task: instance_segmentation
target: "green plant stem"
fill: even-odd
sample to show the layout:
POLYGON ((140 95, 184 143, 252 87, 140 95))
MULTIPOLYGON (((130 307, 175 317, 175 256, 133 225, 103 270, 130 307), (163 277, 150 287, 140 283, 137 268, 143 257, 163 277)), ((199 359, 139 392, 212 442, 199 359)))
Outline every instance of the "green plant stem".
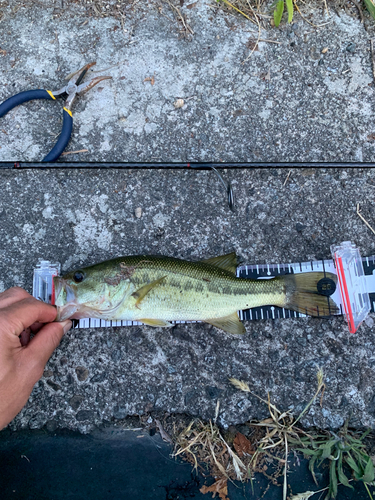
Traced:
POLYGON ((367 483, 364 483, 366 489, 369 496, 371 500, 373 500, 373 497, 370 491, 369 490, 367 483))
POLYGON ((311 400, 305 408, 300 414, 297 418, 289 427, 289 429, 292 429, 293 427, 302 417, 310 408, 312 404, 313 404, 324 385, 322 382, 321 385, 320 383, 316 392, 311 400))

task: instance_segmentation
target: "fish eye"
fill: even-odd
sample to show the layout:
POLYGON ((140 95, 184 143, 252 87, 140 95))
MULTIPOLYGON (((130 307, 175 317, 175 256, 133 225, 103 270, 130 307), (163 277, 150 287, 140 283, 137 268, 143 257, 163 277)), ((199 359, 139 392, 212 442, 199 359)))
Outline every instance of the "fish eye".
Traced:
POLYGON ((76 271, 73 276, 74 281, 77 283, 79 283, 83 281, 85 277, 85 275, 83 271, 76 271))

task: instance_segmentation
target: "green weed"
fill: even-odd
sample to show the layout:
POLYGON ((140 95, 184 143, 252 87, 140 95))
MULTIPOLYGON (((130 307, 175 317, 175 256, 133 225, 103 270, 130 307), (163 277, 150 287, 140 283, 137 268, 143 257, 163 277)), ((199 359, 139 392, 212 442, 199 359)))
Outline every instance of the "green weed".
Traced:
POLYGON ((344 471, 344 465, 346 465, 351 469, 354 479, 358 481, 363 481, 370 499, 374 500, 368 488, 374 481, 375 477, 374 466, 370 457, 367 453, 363 440, 371 431, 370 429, 360 435, 356 432, 348 430, 348 422, 336 434, 332 431, 322 434, 316 434, 308 436, 302 436, 294 444, 303 443, 303 448, 294 448, 310 458, 309 463, 309 467, 316 485, 315 466, 320 464, 325 460, 329 460, 329 485, 326 500, 336 498, 337 494, 337 488, 339 483, 349 488, 354 489, 344 471))
POLYGON ((293 19, 294 8, 293 5, 293 0, 278 0, 271 6, 273 7, 277 6, 276 7, 273 14, 275 27, 278 27, 281 21, 284 10, 285 4, 287 8, 288 18, 288 23, 291 23, 293 19))

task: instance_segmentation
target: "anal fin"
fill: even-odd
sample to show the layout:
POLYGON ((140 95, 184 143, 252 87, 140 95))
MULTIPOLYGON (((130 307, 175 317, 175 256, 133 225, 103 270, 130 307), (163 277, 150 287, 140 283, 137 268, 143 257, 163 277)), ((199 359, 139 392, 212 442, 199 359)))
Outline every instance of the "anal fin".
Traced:
POLYGON ((171 327, 174 325, 164 320, 152 319, 140 319, 139 321, 149 326, 158 327, 171 327))
POLYGON ((246 330, 242 323, 239 319, 237 312, 232 313, 232 314, 225 317, 205 320, 204 321, 228 333, 233 334, 244 334, 246 330))

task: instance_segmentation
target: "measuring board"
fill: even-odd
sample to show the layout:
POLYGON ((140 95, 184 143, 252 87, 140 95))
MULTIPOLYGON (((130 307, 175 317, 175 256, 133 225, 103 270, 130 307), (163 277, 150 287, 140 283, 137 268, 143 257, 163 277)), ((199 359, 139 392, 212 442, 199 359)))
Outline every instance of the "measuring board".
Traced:
MULTIPOLYGON (((281 275, 311 272, 323 272, 332 273, 340 276, 336 267, 336 261, 332 260, 327 260, 280 264, 242 265, 237 268, 237 277, 252 279, 269 279, 281 275)), ((350 270, 346 269, 345 281, 344 285, 349 287, 352 296, 354 287, 356 294, 356 300, 358 297, 362 309, 362 297, 366 296, 366 300, 368 304, 368 310, 375 311, 375 256, 361 258, 356 248, 356 263, 350 270), (365 290, 357 290, 357 284, 354 279, 361 279, 365 285, 365 290)), ((54 290, 53 277, 60 274, 60 264, 47 261, 41 261, 34 271, 33 296, 47 303, 54 303, 54 290)), ((305 317, 306 315, 297 312, 274 306, 263 306, 241 311, 238 313, 241 320, 267 320, 271 319, 305 317)), ((143 325, 137 321, 109 321, 93 318, 86 318, 78 320, 73 320, 73 328, 120 327, 124 326, 143 325)), ((338 282, 326 295, 333 299, 339 309, 337 315, 344 314, 348 317, 347 310, 348 305, 343 303, 342 292, 338 282)), ((173 324, 188 323, 197 323, 197 321, 174 321, 173 324)), ((347 298, 350 308, 350 299, 354 309, 354 300, 347 298)), ((344 248, 348 252, 348 245, 340 248, 344 248)), ((349 330, 354 333, 356 327, 349 330)), ((338 262, 341 257, 337 257, 338 262)), ((332 283, 331 279, 326 278, 332 283)))
MULTIPOLYGON (((300 263, 274 264, 252 265, 241 266, 237 268, 237 276, 242 278, 255 279, 265 279, 287 274, 294 274, 306 272, 329 272, 337 275, 336 266, 334 260, 323 260, 319 261, 312 261, 300 263)), ((241 320, 252 320, 301 317, 305 317, 306 315, 290 310, 274 306, 262 306, 238 312, 241 320)), ((375 311, 375 256, 362 258, 363 269, 366 276, 373 276, 373 280, 374 284, 372 288, 373 292, 369 294, 371 306, 371 312, 375 311)), ((342 298, 338 286, 335 292, 330 296, 339 308, 338 316, 344 314, 342 298)))

